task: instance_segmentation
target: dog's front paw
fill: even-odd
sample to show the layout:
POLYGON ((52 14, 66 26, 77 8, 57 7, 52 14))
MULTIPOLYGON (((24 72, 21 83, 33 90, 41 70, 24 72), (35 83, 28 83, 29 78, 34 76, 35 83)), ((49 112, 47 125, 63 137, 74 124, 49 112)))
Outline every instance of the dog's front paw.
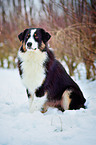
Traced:
POLYGON ((36 97, 40 97, 44 96, 44 92, 42 88, 38 88, 35 93, 36 95, 36 97))

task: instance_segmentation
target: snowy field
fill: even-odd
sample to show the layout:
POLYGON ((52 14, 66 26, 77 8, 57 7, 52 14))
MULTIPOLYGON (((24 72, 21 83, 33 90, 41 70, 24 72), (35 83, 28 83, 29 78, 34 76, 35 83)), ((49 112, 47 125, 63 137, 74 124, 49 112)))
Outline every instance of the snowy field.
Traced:
POLYGON ((39 111, 35 111, 34 113, 30 113, 29 110, 27 95, 26 94, 25 89, 22 84, 19 77, 18 70, 16 69, 14 70, 0 69, 0 145, 96 145, 96 81, 92 81, 92 82, 85 79, 85 72, 83 67, 82 66, 78 69, 81 69, 81 80, 77 79, 77 72, 74 78, 79 85, 83 92, 85 97, 87 100, 87 108, 85 111, 84 109, 68 111, 62 112, 55 109, 50 108, 45 114, 43 114, 39 111))

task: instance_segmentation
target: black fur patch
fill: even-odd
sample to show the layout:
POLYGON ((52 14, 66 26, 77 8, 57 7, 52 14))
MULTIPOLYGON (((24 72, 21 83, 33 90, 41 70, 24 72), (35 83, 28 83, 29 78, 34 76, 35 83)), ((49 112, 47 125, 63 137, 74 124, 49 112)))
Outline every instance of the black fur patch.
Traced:
POLYGON ((22 61, 18 58, 18 65, 19 73, 22 79, 23 70, 21 68, 22 61))
MULTIPOLYGON (((51 50, 47 49, 48 59, 44 65, 45 65, 46 69, 46 78, 42 86, 40 86, 40 87, 36 92, 36 96, 39 97, 43 96, 46 91, 47 93, 47 95, 48 101, 52 102, 53 101, 57 101, 62 99, 62 94, 63 96, 64 91, 68 90, 72 90, 72 92, 70 96, 71 100, 72 100, 70 104, 69 109, 79 109, 80 107, 84 107, 84 104, 86 100, 85 99, 82 92, 81 91, 79 87, 67 73, 66 71, 59 61, 55 59, 54 55, 53 54, 51 50)), ((63 110, 62 106, 61 105, 57 105, 59 106, 58 109, 63 110)))

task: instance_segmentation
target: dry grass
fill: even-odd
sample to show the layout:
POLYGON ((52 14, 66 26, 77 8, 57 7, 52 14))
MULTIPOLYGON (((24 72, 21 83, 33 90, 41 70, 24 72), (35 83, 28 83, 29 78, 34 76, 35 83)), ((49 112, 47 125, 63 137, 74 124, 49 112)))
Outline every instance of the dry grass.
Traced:
MULTIPOLYGON (((84 64, 89 67, 89 66, 95 68, 94 63, 96 56, 96 25, 91 23, 86 24, 82 23, 83 24, 79 23, 73 25, 66 27, 68 28, 58 30, 51 33, 55 34, 54 35, 54 37, 52 37, 52 43, 51 41, 52 47, 53 47, 58 58, 64 59, 68 66, 70 71, 70 75, 73 75, 74 73, 75 68, 77 67, 78 63, 82 62, 86 63, 84 64)), ((96 75, 96 71, 95 74, 93 75, 96 75)))

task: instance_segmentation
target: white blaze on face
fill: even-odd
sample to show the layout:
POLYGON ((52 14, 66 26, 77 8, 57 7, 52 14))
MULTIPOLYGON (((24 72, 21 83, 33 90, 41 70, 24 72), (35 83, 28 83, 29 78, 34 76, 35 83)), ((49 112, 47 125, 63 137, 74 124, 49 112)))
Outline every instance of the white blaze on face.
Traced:
POLYGON ((33 49, 33 50, 37 48, 38 48, 38 42, 36 42, 34 38, 34 34, 36 31, 36 29, 32 29, 34 30, 31 30, 29 39, 27 40, 26 45, 27 50, 28 48, 27 44, 31 42, 32 44, 31 49, 33 49))

